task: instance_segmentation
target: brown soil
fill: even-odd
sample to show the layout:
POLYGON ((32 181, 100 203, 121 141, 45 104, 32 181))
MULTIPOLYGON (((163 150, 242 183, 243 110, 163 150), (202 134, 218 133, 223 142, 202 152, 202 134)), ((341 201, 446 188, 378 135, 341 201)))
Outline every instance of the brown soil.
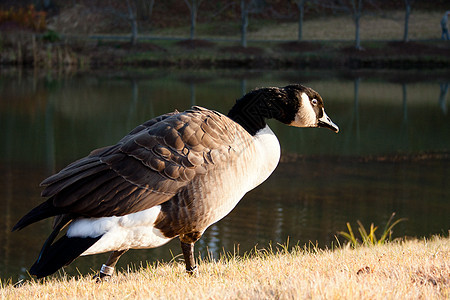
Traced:
POLYGON ((295 41, 291 42, 281 43, 278 47, 284 51, 291 52, 303 52, 316 51, 321 49, 322 45, 320 43, 306 42, 302 42, 295 41))
POLYGON ((31 29, 25 28, 21 26, 15 22, 9 21, 4 21, 0 23, 0 33, 3 32, 8 33, 6 32, 11 32, 13 33, 18 31, 29 32, 33 32, 31 29))
POLYGON ((264 49, 257 47, 252 47, 232 46, 226 46, 228 47, 224 47, 220 48, 220 52, 225 53, 238 53, 248 55, 260 55, 264 53, 264 49))
POLYGON ((164 48, 149 42, 139 42, 135 45, 134 46, 130 43, 116 42, 103 42, 97 47, 101 48, 118 49, 120 49, 135 52, 164 52, 168 51, 164 48))
POLYGON ((211 48, 215 46, 215 43, 209 41, 198 39, 191 39, 193 40, 188 39, 187 40, 183 40, 176 43, 177 46, 182 47, 186 49, 208 48, 211 48))
POLYGON ((448 56, 450 53, 450 43, 443 43, 436 45, 434 42, 433 45, 427 45, 426 43, 408 42, 389 42, 384 45, 384 47, 376 48, 365 48, 358 50, 353 46, 341 48, 341 53, 351 56, 363 58, 365 57, 382 56, 412 56, 435 55, 443 55, 448 56))

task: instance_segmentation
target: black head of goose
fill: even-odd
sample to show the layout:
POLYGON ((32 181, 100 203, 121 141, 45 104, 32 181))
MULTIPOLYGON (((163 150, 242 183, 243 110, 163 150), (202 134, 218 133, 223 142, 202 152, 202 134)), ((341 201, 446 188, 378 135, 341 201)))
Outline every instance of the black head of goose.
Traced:
POLYGON ((261 183, 273 172, 280 158, 280 147, 277 139, 266 123, 266 119, 274 118, 288 125, 300 127, 326 127, 338 133, 338 128, 325 113, 322 99, 317 92, 301 85, 291 85, 281 88, 263 88, 252 91, 237 101, 227 116, 215 111, 195 106, 183 112, 173 112, 154 118, 137 127, 114 145, 92 151, 89 155, 71 164, 41 183, 45 187, 42 194, 47 200, 29 212, 12 229, 18 230, 42 219, 55 216, 53 231, 45 242, 36 261, 29 272, 39 278, 52 274, 79 256, 113 251, 108 260, 102 267, 97 278, 107 278, 112 275, 116 264, 121 255, 129 249, 158 247, 178 236, 180 240, 187 272, 192 273, 196 268, 193 252, 194 244, 208 227, 228 214, 246 193, 261 183), (55 239, 64 228, 68 228, 56 242, 55 239))

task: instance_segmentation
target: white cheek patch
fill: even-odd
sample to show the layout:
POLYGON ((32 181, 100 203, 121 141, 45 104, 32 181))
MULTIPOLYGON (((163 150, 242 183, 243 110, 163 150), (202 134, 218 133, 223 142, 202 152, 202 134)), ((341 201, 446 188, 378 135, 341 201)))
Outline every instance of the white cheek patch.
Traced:
POLYGON ((305 94, 307 93, 302 93, 300 102, 300 106, 299 110, 296 115, 294 120, 290 125, 290 126, 301 127, 311 127, 316 126, 317 120, 316 112, 314 110, 312 106, 309 97, 305 94))

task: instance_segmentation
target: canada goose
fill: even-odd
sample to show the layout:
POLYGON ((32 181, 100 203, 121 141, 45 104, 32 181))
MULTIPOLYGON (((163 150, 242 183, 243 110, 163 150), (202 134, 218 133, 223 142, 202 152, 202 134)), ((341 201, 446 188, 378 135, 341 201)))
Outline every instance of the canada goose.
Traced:
POLYGON ((215 111, 196 106, 183 112, 177 111, 159 116, 140 125, 114 145, 94 150, 87 156, 70 164, 58 173, 44 180, 41 184, 44 188, 42 195, 48 199, 25 215, 12 229, 18 230, 42 219, 55 216, 53 231, 45 242, 36 261, 29 271, 39 279, 51 274, 80 256, 112 251, 111 255, 99 272, 99 278, 112 275, 116 264, 121 255, 129 249, 158 247, 179 236, 187 273, 193 273, 196 268, 193 252, 194 244, 209 226, 226 216, 246 193, 266 180, 278 164, 280 156, 280 146, 276 137, 266 123, 266 119, 274 118, 287 125, 299 127, 326 127, 338 133, 338 128, 325 113, 321 96, 310 88, 300 85, 290 85, 281 88, 275 87, 256 89, 237 100, 227 116, 215 111), (68 230, 55 242, 56 237, 66 226, 68 230))

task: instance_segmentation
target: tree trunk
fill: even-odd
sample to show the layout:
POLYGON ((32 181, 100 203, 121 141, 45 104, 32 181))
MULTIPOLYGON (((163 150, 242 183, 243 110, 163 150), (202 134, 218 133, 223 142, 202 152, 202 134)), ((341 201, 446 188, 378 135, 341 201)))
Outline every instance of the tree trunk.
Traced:
POLYGON ((197 1, 195 0, 192 1, 191 12, 191 23, 190 34, 190 38, 192 41, 195 37, 196 20, 197 16, 197 1))
POLYGON ((358 152, 359 152, 360 144, 360 133, 359 114, 359 87, 361 79, 359 77, 354 80, 354 113, 355 127, 355 131, 357 143, 358 152))
POLYGON ((410 41, 409 40, 408 37, 409 19, 410 14, 411 10, 411 5, 409 0, 405 0, 405 15, 404 32, 403 41, 406 42, 410 41))
POLYGON ((190 40, 192 40, 195 38, 196 22, 197 15, 198 11, 198 7, 199 7, 202 1, 203 0, 192 0, 192 2, 189 0, 184 0, 190 11, 191 15, 191 19, 190 36, 190 40))
POLYGON ((147 6, 147 11, 148 19, 150 19, 153 13, 154 3, 155 5, 155 0, 150 0, 147 6))
POLYGON ((246 36, 248 24, 248 11, 245 4, 245 0, 241 0, 241 17, 242 21, 241 28, 241 44, 243 48, 247 47, 247 40, 246 36))
POLYGON ((131 22, 132 30, 131 41, 130 41, 133 46, 137 44, 137 36, 138 32, 137 21, 138 20, 134 19, 131 22))
POLYGON ((130 42, 132 46, 136 45, 137 44, 137 40, 138 28, 136 15, 133 11, 132 5, 130 4, 130 0, 127 0, 127 4, 129 16, 128 18, 131 26, 131 38, 130 42))
POLYGON ((155 3, 155 0, 138 0, 137 7, 137 16, 139 20, 150 20, 153 12, 153 8, 155 3))
POLYGON ((362 13, 362 0, 358 0, 358 4, 356 6, 355 0, 353 0, 353 11, 354 15, 355 31, 355 47, 357 50, 361 50, 360 37, 360 20, 362 13))
POLYGON ((440 89, 439 104, 445 116, 446 114, 447 116, 447 110, 448 112, 446 101, 449 88, 449 82, 444 82, 446 83, 440 83, 440 89))
POLYGON ((190 105, 191 107, 196 105, 196 93, 195 84, 194 82, 190 82, 189 84, 190 88, 190 95, 191 101, 190 105))
POLYGON ((408 118, 407 109, 407 85, 406 83, 402 83, 402 96, 403 102, 402 100, 403 114, 403 122, 406 123, 407 123, 408 118))
POLYGON ((299 12, 298 29, 298 41, 302 41, 303 20, 304 14, 304 5, 306 0, 298 0, 296 2, 299 12))
POLYGON ((360 40, 360 16, 358 13, 355 17, 355 48, 359 50, 361 49, 360 40))

